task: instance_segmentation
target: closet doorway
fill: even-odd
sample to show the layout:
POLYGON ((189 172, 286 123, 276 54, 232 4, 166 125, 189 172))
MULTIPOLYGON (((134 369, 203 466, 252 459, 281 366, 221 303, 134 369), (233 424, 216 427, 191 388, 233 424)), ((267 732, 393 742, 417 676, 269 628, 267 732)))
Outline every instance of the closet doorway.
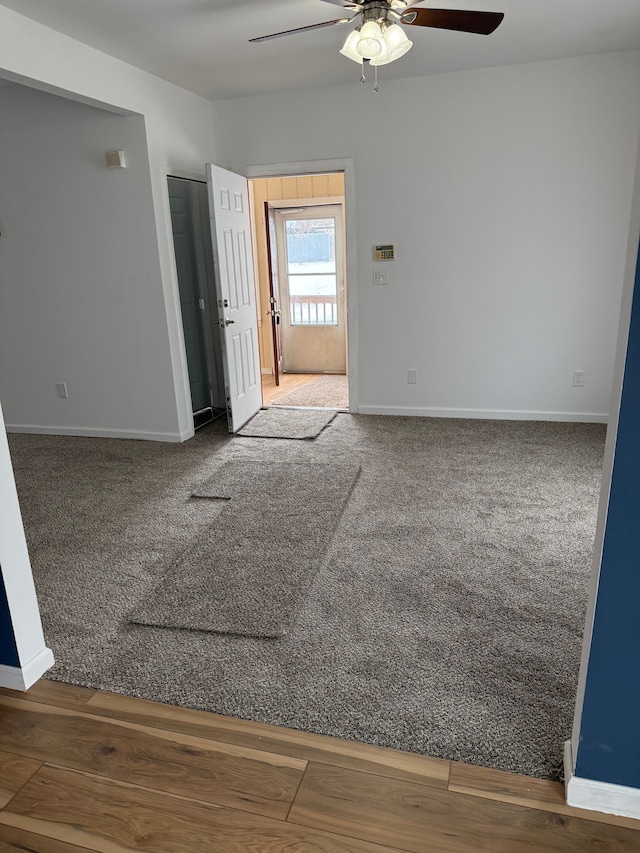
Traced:
POLYGON ((221 347, 218 331, 219 318, 216 300, 206 182, 168 175, 167 179, 174 251, 192 406, 194 425, 196 429, 225 414, 226 408, 221 347))

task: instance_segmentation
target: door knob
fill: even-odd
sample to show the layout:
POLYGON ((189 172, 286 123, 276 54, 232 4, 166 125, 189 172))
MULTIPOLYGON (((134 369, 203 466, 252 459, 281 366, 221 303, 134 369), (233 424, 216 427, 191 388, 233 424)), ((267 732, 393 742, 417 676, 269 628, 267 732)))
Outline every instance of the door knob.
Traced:
POLYGON ((231 324, 235 323, 235 321, 231 319, 225 319, 225 325, 227 326, 231 324))

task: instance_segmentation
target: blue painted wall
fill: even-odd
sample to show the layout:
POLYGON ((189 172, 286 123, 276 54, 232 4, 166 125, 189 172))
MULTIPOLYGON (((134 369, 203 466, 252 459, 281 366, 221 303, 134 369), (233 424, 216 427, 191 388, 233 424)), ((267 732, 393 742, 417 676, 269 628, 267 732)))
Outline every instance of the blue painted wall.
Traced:
POLYGON ((640 788, 640 253, 636 276, 618 430, 591 649, 589 658, 575 776, 640 788))
POLYGON ((3 579, 0 572, 0 664, 15 667, 19 666, 19 659, 13 631, 12 623, 8 605, 7 597, 3 579))

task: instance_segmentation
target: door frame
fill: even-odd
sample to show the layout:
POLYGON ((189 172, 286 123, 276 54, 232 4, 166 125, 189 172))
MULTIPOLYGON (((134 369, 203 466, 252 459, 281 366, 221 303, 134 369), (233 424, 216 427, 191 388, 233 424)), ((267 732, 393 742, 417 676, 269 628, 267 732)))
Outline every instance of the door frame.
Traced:
POLYGON ((168 326, 170 349, 175 360, 172 364, 174 389, 178 419, 179 441, 186 441, 195 435, 194 419, 192 410, 185 340, 182 322, 177 269, 174 250, 168 182, 169 176, 207 183, 204 162, 202 173, 173 168, 163 162, 156 173, 161 175, 162 206, 164 210, 165 240, 159 242, 159 249, 170 272, 170 292, 165 287, 165 302, 168 326))
POLYGON ((337 159, 322 160, 293 163, 278 163, 234 168, 248 179, 276 177, 289 177, 340 172, 344 174, 345 203, 344 208, 345 248, 345 267, 346 277, 345 288, 347 304, 347 355, 349 395, 349 411, 356 414, 359 410, 358 403, 358 363, 357 359, 358 347, 357 298, 358 294, 357 281, 355 187, 355 163, 353 158, 341 158, 337 159))
MULTIPOLYGON (((187 185, 191 209, 195 254, 194 259, 200 309, 199 317, 203 335, 203 351, 209 387, 209 407, 211 414, 210 420, 204 422, 200 419, 198 427, 211 422, 220 416, 220 412, 226 410, 226 403, 224 399, 222 369, 216 350, 215 336, 218 330, 218 313, 214 282, 213 255, 206 252, 207 237, 210 232, 208 205, 203 207, 202 191, 207 195, 207 186, 206 181, 171 174, 167 176, 167 184, 171 181, 180 181, 187 185), (214 387, 217 393, 214 400, 214 387)), ((172 225, 172 240, 175 259, 175 238, 172 225)), ((181 295, 180 283, 178 279, 178 290, 181 295)), ((195 412, 192 407, 195 428, 195 412)), ((184 341, 184 317, 183 319, 183 339, 184 341)), ((189 383, 192 376, 188 375, 189 383)))
MULTIPOLYGON (((326 204, 306 203, 302 199, 299 205, 293 207, 289 204, 273 208, 276 215, 276 238, 278 242, 278 255, 282 316, 281 324, 283 340, 283 364, 287 365, 284 350, 289 350, 289 367, 283 372, 324 374, 328 368, 320 369, 309 362, 306 367, 296 365, 291 368, 291 352, 294 342, 294 337, 307 337, 305 330, 313 335, 332 336, 331 326, 321 331, 323 324, 313 332, 314 326, 299 326, 291 324, 288 261, 288 248, 284 225, 289 219, 304 220, 323 218, 333 219, 335 225, 336 307, 338 321, 332 335, 339 340, 334 344, 344 355, 345 373, 348 373, 346 313, 347 300, 345 284, 346 282, 344 248, 345 229, 344 224, 344 201, 340 199, 326 204)), ((330 369, 329 373, 339 373, 343 371, 330 369)), ((325 346, 327 350, 331 350, 332 346, 325 346)))
MULTIPOLYGON (((280 277, 278 259, 275 208, 271 207, 269 201, 264 200, 264 210, 268 282, 269 286, 270 312, 273 352, 275 385, 279 387, 283 363, 283 336, 282 331, 280 277)), ((257 287, 256 299, 259 294, 260 283, 255 254, 255 240, 254 242, 254 277, 257 287)), ((255 205, 253 205, 252 228, 252 235, 255 235, 255 205)), ((253 193, 250 192, 250 198, 253 199, 253 193)), ((261 360, 261 376, 262 374, 262 358, 261 360)))

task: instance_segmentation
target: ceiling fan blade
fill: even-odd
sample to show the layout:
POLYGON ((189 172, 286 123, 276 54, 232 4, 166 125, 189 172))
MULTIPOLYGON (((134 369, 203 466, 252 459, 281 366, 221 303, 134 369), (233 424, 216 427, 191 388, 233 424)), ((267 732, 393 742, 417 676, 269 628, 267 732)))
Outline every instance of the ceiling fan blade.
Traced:
POLYGON ((494 32, 504 18, 504 13, 499 13, 476 11, 412 8, 405 11, 400 17, 403 24, 445 29, 464 32, 489 35, 494 32))
POLYGON ((249 39, 249 42, 259 42, 277 38, 288 35, 337 25, 349 22, 353 18, 345 17, 344 18, 336 19, 321 23, 301 27, 260 37, 249 39))
MULTIPOLYGON (((361 0, 353 0, 353 2, 350 0, 325 0, 323 1, 346 8, 350 9, 357 8, 361 8, 363 4, 364 0, 360 1, 361 0)), ((420 2, 420 0, 416 0, 416 2, 420 2)))

